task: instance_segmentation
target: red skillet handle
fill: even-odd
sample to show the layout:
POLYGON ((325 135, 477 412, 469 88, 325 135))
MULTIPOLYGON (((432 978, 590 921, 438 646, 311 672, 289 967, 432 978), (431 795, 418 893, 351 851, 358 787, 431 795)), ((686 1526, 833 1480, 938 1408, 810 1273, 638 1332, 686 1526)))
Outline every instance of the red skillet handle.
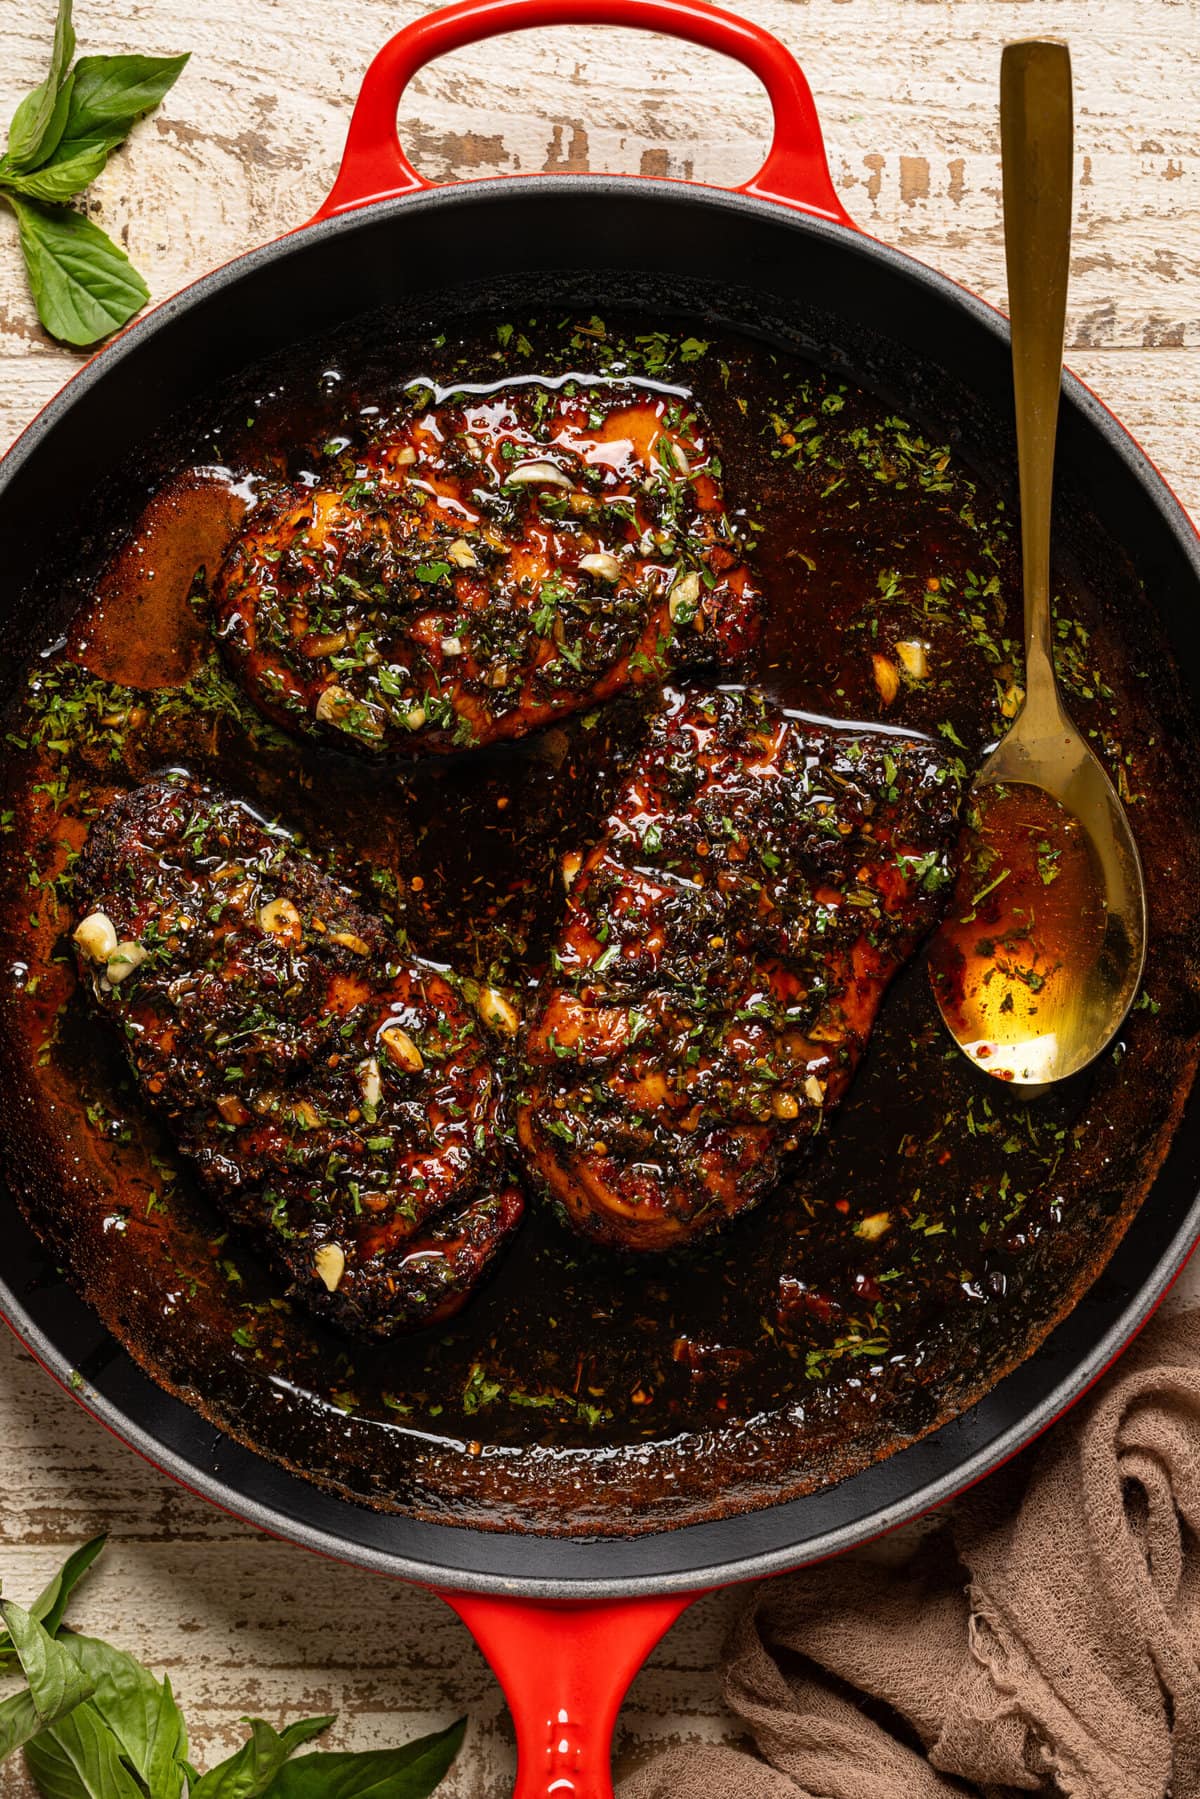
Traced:
POLYGON ((341 168, 330 195, 315 216, 316 220, 430 187, 407 160, 398 142, 396 120, 399 103, 410 80, 429 60, 474 42, 516 30, 564 24, 638 27, 671 35, 733 57, 751 70, 766 87, 774 112, 774 139, 760 172, 737 191, 768 199, 851 227, 853 223, 838 199, 830 177, 821 130, 807 79, 794 59, 778 40, 752 22, 699 0, 461 0, 418 19, 391 39, 370 64, 353 114, 341 168))
POLYGON ((613 1727, 627 1687, 654 1645, 697 1594, 620 1601, 553 1604, 444 1592, 440 1595, 465 1622, 503 1686, 514 1723, 518 1750, 518 1771, 514 1799, 613 1799, 610 1761, 613 1727))

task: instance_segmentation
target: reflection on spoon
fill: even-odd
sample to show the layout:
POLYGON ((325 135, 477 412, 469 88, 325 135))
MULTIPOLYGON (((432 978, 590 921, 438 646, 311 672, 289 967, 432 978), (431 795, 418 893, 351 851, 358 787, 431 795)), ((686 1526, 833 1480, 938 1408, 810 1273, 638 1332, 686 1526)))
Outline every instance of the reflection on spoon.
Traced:
POLYGON ((1054 1079, 1065 1045, 1074 1041, 1108 985, 1101 969, 1106 943, 1107 913, 1102 873, 1081 822, 1041 787, 999 783, 976 790, 960 848, 960 870, 948 916, 931 949, 930 973, 939 1006, 960 1047, 974 1061, 999 1078, 1035 1085, 1054 1079))

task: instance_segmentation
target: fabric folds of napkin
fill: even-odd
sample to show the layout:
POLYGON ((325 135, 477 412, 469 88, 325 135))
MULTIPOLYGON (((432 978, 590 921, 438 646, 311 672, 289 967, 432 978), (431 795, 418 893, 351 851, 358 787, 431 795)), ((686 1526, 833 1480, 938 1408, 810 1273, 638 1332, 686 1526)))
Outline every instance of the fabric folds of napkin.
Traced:
POLYGON ((1039 1443, 955 1504, 950 1518, 900 1567, 858 1554, 756 1586, 733 1627, 725 1669, 725 1698, 758 1750, 688 1745, 664 1754, 621 1784, 621 1799, 943 1799, 1045 1791, 1086 1799, 1200 1799, 1200 1314, 1198 1310, 1155 1321, 1096 1389, 1039 1443))

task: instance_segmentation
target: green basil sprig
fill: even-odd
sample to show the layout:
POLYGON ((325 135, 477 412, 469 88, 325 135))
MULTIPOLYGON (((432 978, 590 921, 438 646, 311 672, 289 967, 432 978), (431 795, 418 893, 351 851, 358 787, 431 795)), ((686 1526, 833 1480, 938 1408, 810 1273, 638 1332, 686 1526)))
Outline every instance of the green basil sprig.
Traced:
POLYGON ((22 1748, 28 1772, 42 1799, 185 1799, 273 1799, 428 1799, 449 1769, 463 1741, 466 1720, 395 1749, 350 1753, 311 1752, 297 1757, 296 1752, 334 1723, 333 1715, 295 1721, 279 1732, 263 1719, 247 1719, 250 1737, 230 1758, 202 1774, 190 1763, 186 1724, 167 1678, 160 1681, 132 1656, 100 1640, 69 1632, 59 1635, 69 1594, 104 1546, 100 1536, 74 1553, 28 1610, 0 1599, 0 1674, 20 1673, 25 1687, 0 1703, 0 1763, 22 1748))
POLYGON ((131 55, 85 56, 74 62, 75 42, 70 0, 60 0, 48 75, 43 82, 20 102, 9 128, 6 152, 0 158, 0 193, 16 214, 29 281, 41 321, 50 334, 75 347, 89 347, 125 324, 147 302, 149 290, 122 250, 94 223, 66 204, 101 173, 109 156, 141 118, 157 107, 188 61, 188 55, 164 58, 131 55))

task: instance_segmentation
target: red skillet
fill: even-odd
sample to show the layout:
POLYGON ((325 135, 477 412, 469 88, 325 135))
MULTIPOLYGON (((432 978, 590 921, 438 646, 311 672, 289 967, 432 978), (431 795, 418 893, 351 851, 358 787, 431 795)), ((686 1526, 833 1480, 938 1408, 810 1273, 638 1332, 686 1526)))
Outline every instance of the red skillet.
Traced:
MULTIPOLYGON (((709 280, 723 271, 769 313, 809 320, 814 348, 852 368, 886 371, 891 389, 930 398, 939 385, 1003 418, 1011 379, 1001 318, 951 282, 858 233, 833 191, 809 85, 788 52, 754 24, 694 0, 469 0, 419 20, 388 43, 367 72, 334 191, 310 225, 215 272, 135 325, 76 376, 0 464, 0 562, 8 576, 1 616, 17 653, 44 634, 44 596, 36 584, 38 545, 59 530, 62 494, 102 514, 93 451, 102 431, 110 468, 174 413, 235 370, 368 308, 420 293, 432 268, 439 288, 473 285, 481 269, 536 286, 550 272, 587 271, 600 281, 709 280), (521 178, 433 190, 412 168, 396 142, 396 110, 410 78, 435 56, 511 29, 561 24, 636 26, 668 33, 739 59, 765 83, 775 114, 775 138, 761 172, 737 192, 620 177, 521 178)), ((671 1532, 596 1541, 487 1531, 374 1512, 326 1493, 226 1437, 144 1374, 63 1280, 4 1188, 0 1200, 6 1250, 0 1309, 29 1349, 111 1429, 176 1478, 242 1517, 315 1550, 433 1587, 463 1617, 504 1684, 519 1738, 519 1799, 601 1799, 610 1792, 609 1743, 622 1693, 648 1651, 695 1594, 719 1584, 778 1572, 848 1548, 927 1510, 1012 1455, 1086 1389, 1152 1312, 1200 1233, 1200 1107, 1188 1106, 1169 1153, 1109 1269, 1046 1342, 965 1416, 871 1469, 805 1498, 671 1532)), ((1099 520, 1121 520, 1122 546, 1146 584, 1189 689, 1186 705, 1198 717, 1200 546, 1186 518, 1142 453, 1083 387, 1067 378, 1060 441, 1081 505, 1099 520)), ((12 1163, 21 1170, 20 1126, 13 1124, 12 1163)))

